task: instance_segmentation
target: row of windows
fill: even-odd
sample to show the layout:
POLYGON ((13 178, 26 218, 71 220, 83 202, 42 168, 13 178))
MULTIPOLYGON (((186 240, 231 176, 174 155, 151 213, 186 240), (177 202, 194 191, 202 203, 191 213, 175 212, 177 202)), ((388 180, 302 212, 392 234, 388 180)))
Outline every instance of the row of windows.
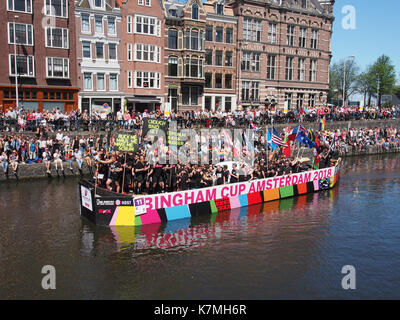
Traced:
MULTIPOLYGON (((95 45, 95 53, 93 56, 93 58, 98 59, 105 59, 105 54, 104 45, 106 45, 102 42, 96 42, 95 45)), ((92 46, 90 41, 82 41, 82 54, 83 58, 92 58, 92 49, 91 51, 92 46)), ((111 60, 116 60, 117 58, 117 45, 114 43, 109 43, 107 44, 108 50, 108 59, 111 60)))
MULTIPOLYGON (((294 58, 292 57, 287 57, 286 59, 285 74, 285 80, 294 80, 294 68, 293 64, 294 62, 294 58)), ((298 67, 297 80, 302 81, 306 81, 305 76, 306 72, 305 68, 306 64, 306 59, 302 58, 298 58, 298 67)), ((317 60, 310 59, 309 76, 309 81, 312 82, 316 82, 317 78, 316 79, 317 65, 317 60)))
MULTIPOLYGON (((102 34, 104 34, 104 29, 105 31, 103 16, 97 16, 97 14, 94 18, 94 29, 95 33, 102 34)), ((90 17, 89 14, 81 14, 82 23, 81 26, 81 31, 85 33, 90 33, 91 31, 90 17)), ((107 17, 107 31, 108 35, 115 35, 117 34, 116 29, 116 21, 115 17, 107 17)))
MULTIPOLYGON (((224 27, 218 26, 214 27, 210 25, 206 25, 206 41, 213 41, 218 42, 223 43, 224 41, 224 27), (215 28, 215 32, 214 34, 214 30, 215 28)), ((232 44, 234 40, 233 37, 233 28, 226 28, 225 31, 225 43, 227 43, 232 44)))
MULTIPOLYGON (((22 76, 35 77, 35 57, 27 55, 17 55, 15 59, 15 54, 9 54, 9 68, 11 76, 15 76, 16 72, 15 67, 17 68, 17 72, 18 76, 22 76)), ((69 79, 69 58, 51 57, 46 57, 46 74, 47 78, 62 78, 69 79)))
POLYGON ((133 27, 133 16, 127 16, 127 32, 130 33, 134 33, 148 35, 157 36, 161 36, 161 21, 154 17, 139 15, 135 15, 135 22, 133 27))
MULTIPOLYGON (((45 10, 44 12, 46 16, 51 16, 64 18, 68 18, 68 0, 45 0, 45 10)), ((7 0, 7 10, 10 11, 20 12, 32 14, 33 13, 32 6, 32 0, 7 0)))
MULTIPOLYGON (((297 93, 296 105, 297 109, 301 109, 304 105, 305 100, 304 95, 304 93, 297 93)), ((285 93, 285 102, 287 105, 287 107, 289 110, 293 108, 293 94, 291 93, 285 93)), ((308 97, 308 104, 307 106, 312 108, 315 107, 315 94, 309 94, 308 97)))
POLYGON ((127 46, 127 60, 130 61, 136 60, 134 61, 151 62, 160 63, 161 59, 161 48, 158 46, 147 44, 135 43, 134 49, 135 47, 134 54, 133 51, 133 47, 132 43, 128 43, 127 46))
POLYGON ((205 88, 214 88, 221 89, 223 88, 228 89, 232 89, 233 85, 233 78, 232 74, 226 74, 224 75, 220 73, 215 73, 214 76, 214 82, 213 79, 213 74, 211 73, 205 73, 205 88))
MULTIPOLYGON (((54 100, 52 99, 63 100, 73 100, 73 93, 62 92, 50 91, 51 92, 45 91, 47 92, 43 92, 43 99, 49 99, 54 100)), ((19 99, 28 100, 34 100, 38 99, 38 96, 37 91, 30 91, 20 90, 19 89, 18 94, 19 99)), ((15 90, 5 90, 3 93, 4 98, 9 98, 14 99, 16 98, 16 94, 15 90)))
MULTIPOLYGON (((257 20, 248 18, 245 17, 243 27, 243 40, 261 42, 261 35, 262 31, 261 26, 261 20, 257 20)), ((270 22, 268 28, 268 43, 274 44, 278 43, 277 24, 270 22)), ((297 43, 299 47, 307 47, 307 28, 301 26, 299 29, 298 41, 297 43)), ((296 27, 292 25, 288 25, 287 30, 287 39, 286 44, 289 46, 295 46, 295 31, 296 27)), ((314 49, 318 49, 318 30, 312 29, 311 33, 310 44, 310 48, 314 49)))
POLYGON ((225 51, 225 62, 223 58, 224 52, 223 50, 215 50, 215 55, 213 54, 213 50, 211 49, 207 49, 205 53, 205 61, 206 65, 224 66, 231 67, 233 66, 233 52, 231 51, 225 51))
MULTIPOLYGON (((84 72, 83 74, 83 78, 84 90, 89 91, 93 90, 93 74, 89 72, 84 72)), ((97 73, 96 76, 97 91, 106 91, 106 74, 104 73, 97 73)), ((118 74, 114 73, 110 73, 109 76, 109 90, 112 91, 118 91, 118 74)))
POLYGON ((137 88, 156 89, 160 89, 161 85, 161 74, 157 72, 145 71, 133 71, 129 70, 127 73, 127 84, 128 88, 133 88, 131 87, 137 88))

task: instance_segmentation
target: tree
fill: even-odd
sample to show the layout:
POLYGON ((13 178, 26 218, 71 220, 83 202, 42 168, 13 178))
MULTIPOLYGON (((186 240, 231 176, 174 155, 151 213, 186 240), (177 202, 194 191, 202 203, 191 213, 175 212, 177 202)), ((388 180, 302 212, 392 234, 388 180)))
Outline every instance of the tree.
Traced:
POLYGON ((392 94, 395 88, 396 80, 396 76, 395 67, 392 63, 390 57, 383 55, 377 59, 377 60, 372 66, 370 70, 372 76, 374 76, 376 80, 372 85, 372 88, 376 94, 378 103, 378 106, 381 106, 381 101, 382 95, 387 94, 392 94))
POLYGON ((346 102, 350 96, 358 91, 357 87, 359 71, 359 68, 356 62, 352 59, 343 59, 337 63, 332 64, 330 68, 330 90, 329 95, 331 98, 338 95, 343 99, 343 95, 346 102), (343 85, 345 81, 345 86, 343 85))
POLYGON ((357 86, 357 92, 363 94, 364 96, 364 105, 366 105, 367 103, 367 99, 368 97, 368 105, 370 105, 371 96, 373 96, 374 95, 373 86, 375 79, 372 72, 371 71, 371 66, 368 66, 367 69, 358 76, 357 81, 356 88, 357 86))

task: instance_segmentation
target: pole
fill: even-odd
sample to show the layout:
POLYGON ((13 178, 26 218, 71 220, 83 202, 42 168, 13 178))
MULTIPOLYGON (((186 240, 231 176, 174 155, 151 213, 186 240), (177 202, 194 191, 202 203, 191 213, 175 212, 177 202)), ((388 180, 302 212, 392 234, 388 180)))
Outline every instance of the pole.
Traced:
POLYGON ((377 77, 378 75, 378 79, 377 94, 377 107, 379 107, 379 98, 380 84, 380 77, 378 73, 377 77))
POLYGON ((343 89, 343 101, 342 105, 344 108, 345 104, 345 90, 346 74, 346 62, 348 61, 345 61, 344 64, 344 74, 343 89))
POLYGON ((96 165, 96 179, 94 191, 94 197, 96 197, 96 193, 98 181, 98 162, 96 165))
POLYGON ((14 40, 14 64, 15 74, 16 98, 16 106, 17 110, 19 106, 18 87, 18 76, 17 63, 16 44, 17 42, 15 28, 16 30, 15 20, 18 19, 18 16, 14 16, 13 32, 14 40))
POLYGON ((122 187, 122 194, 124 191, 124 184, 125 176, 126 162, 126 158, 127 152, 125 152, 124 168, 123 171, 122 187))

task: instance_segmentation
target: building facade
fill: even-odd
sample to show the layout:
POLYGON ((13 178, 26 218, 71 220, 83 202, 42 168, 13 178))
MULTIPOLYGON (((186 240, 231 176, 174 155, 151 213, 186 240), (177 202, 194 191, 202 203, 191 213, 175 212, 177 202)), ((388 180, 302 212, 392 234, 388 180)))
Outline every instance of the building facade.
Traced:
POLYGON ((123 16, 122 14, 123 26, 122 36, 123 44, 123 64, 122 64, 124 83, 125 103, 125 108, 130 111, 141 112, 145 110, 152 111, 163 108, 164 100, 164 41, 163 30, 164 20, 162 8, 162 3, 158 0, 129 0, 123 2, 123 16))
POLYGON ((204 99, 203 108, 207 110, 217 111, 215 110, 231 111, 235 110, 237 105, 236 93, 237 57, 236 47, 237 37, 237 17, 235 17, 232 7, 224 0, 211 0, 203 4, 206 11, 205 51, 205 78, 204 99))
POLYGON ((1 41, 4 45, 0 53, 0 107, 1 112, 17 106, 22 107, 26 110, 51 110, 58 107, 62 112, 67 112, 78 107, 78 93, 76 65, 74 10, 74 1, 61 0, 35 1, 31 0, 9 0, 0 2, 0 19, 1 41))
POLYGON ((332 8, 334 1, 300 0, 243 0, 232 2, 235 14, 238 18, 238 32, 237 51, 240 61, 238 65, 238 85, 239 105, 246 106, 275 106, 285 111, 296 108, 309 107, 317 107, 326 105, 329 86, 329 66, 332 52, 330 47, 333 21, 332 8))
POLYGON ((164 43, 165 47, 164 61, 165 69, 165 81, 164 92, 167 104, 166 105, 168 110, 177 110, 181 111, 194 110, 201 110, 204 106, 204 88, 205 38, 206 16, 205 8, 200 0, 190 0, 184 3, 169 0, 164 2, 165 25, 164 30, 165 39, 164 43))
POLYGON ((121 39, 122 28, 121 5, 120 1, 110 0, 76 0, 75 5, 76 49, 78 77, 77 81, 80 88, 79 97, 79 106, 82 111, 86 110, 89 113, 97 112, 102 113, 116 113, 122 106, 122 101, 124 96, 123 89, 123 73, 121 69, 121 65, 123 59, 121 39))

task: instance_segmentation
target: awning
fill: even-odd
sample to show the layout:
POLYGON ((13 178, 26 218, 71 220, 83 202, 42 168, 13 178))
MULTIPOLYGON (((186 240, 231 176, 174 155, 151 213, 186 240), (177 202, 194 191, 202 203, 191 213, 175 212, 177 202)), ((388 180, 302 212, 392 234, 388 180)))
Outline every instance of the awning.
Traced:
POLYGON ((158 98, 152 97, 126 97, 126 99, 128 102, 145 103, 159 103, 162 101, 158 98))

